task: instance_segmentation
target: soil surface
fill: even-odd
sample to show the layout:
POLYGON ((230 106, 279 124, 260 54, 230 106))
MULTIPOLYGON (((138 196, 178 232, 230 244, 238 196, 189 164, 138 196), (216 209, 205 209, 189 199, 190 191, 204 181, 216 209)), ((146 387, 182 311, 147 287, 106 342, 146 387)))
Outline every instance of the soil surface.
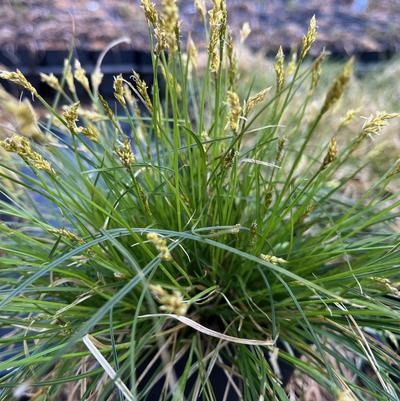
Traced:
MULTIPOLYGON (((317 16, 320 34, 317 49, 325 46, 334 53, 347 54, 368 52, 396 52, 400 45, 400 0, 227 0, 230 11, 230 24, 236 34, 244 22, 248 21, 253 29, 248 41, 249 47, 274 52, 280 44, 287 48, 299 43, 310 18, 313 14, 317 16)), ((130 39, 132 48, 147 48, 147 28, 140 6, 140 0, 1 0, 0 5, 0 51, 11 53, 17 48, 28 48, 32 50, 67 49, 74 37, 77 48, 102 49, 115 39, 126 36, 130 39)), ((199 42, 202 35, 202 25, 197 18, 193 0, 180 0, 183 36, 189 31, 193 31, 194 38, 199 42)))

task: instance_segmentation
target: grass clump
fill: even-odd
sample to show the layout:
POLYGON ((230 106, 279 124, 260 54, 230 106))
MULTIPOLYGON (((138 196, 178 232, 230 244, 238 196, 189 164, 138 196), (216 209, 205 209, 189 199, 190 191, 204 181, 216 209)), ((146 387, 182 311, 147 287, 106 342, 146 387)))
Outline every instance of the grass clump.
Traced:
MULTIPOLYGON (((315 380, 339 400, 398 400, 399 358, 393 350, 400 331, 398 224, 400 194, 385 191, 399 171, 396 162, 356 200, 346 197, 345 190, 358 172, 366 168, 373 157, 367 153, 360 161, 351 157, 359 146, 381 130, 397 114, 376 113, 350 138, 344 138, 341 117, 327 137, 323 122, 344 91, 351 75, 352 61, 347 63, 327 92, 322 105, 311 102, 319 80, 322 56, 309 67, 302 64, 316 36, 315 18, 303 40, 303 47, 289 77, 281 49, 276 60, 276 86, 255 93, 250 86, 245 97, 239 96, 235 51, 224 0, 214 0, 208 19, 208 60, 206 69, 198 71, 193 41, 186 53, 180 39, 179 11, 174 0, 161 1, 160 11, 150 1, 141 0, 149 26, 154 81, 151 90, 135 71, 131 79, 115 77, 115 101, 109 102, 98 93, 101 71, 91 78, 77 61, 73 72, 67 59, 63 80, 50 81, 59 96, 54 106, 46 102, 19 71, 0 75, 23 86, 49 111, 49 119, 41 123, 42 138, 40 144, 15 134, 1 142, 2 148, 13 155, 13 162, 2 162, 1 178, 23 189, 17 192, 2 187, 0 326, 9 331, 1 337, 1 401, 25 392, 38 400, 57 400, 66 392, 71 400, 144 400, 152 394, 163 400, 219 400, 211 373, 218 368, 226 374, 226 396, 247 400, 289 400, 282 385, 278 361, 284 361, 315 380), (78 102, 76 87, 81 84, 91 100, 90 107, 78 102), (354 361, 344 358, 343 350, 355 356, 354 361), (374 375, 364 373, 368 366, 374 375)), ((207 17, 201 1, 195 2, 202 18, 207 17)))

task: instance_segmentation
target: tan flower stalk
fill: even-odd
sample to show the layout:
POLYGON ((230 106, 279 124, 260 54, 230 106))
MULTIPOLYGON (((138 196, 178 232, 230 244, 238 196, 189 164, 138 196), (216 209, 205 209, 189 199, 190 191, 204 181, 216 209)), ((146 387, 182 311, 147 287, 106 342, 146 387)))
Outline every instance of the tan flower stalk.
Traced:
POLYGON ((63 116, 66 122, 68 130, 69 129, 74 135, 78 131, 78 127, 77 127, 76 123, 78 120, 78 109, 80 105, 80 104, 79 100, 78 102, 66 107, 63 113, 63 116))
POLYGON ((203 21, 203 23, 206 19, 206 8, 204 0, 194 0, 194 3, 197 11, 203 21))
POLYGON ((96 128, 93 124, 89 123, 86 127, 82 127, 80 130, 81 133, 91 140, 95 142, 98 142, 99 138, 99 134, 97 129, 96 128))
POLYGON ((160 237, 157 233, 151 232, 147 234, 147 238, 156 248, 160 253, 160 257, 162 261, 171 261, 172 257, 169 250, 167 246, 167 241, 163 238, 160 237))
MULTIPOLYGON (((210 141, 210 138, 208 132, 206 130, 201 133, 201 138, 202 142, 206 142, 210 141)), ((206 152, 208 148, 207 149, 208 144, 207 143, 203 143, 203 148, 205 152, 206 152)))
POLYGON ((182 316, 186 315, 188 308, 188 304, 184 302, 182 294, 179 291, 175 290, 170 293, 162 288, 160 285, 150 285, 149 288, 153 295, 157 300, 161 304, 160 309, 168 313, 171 313, 177 315, 182 316))
POLYGON ((76 81, 80 83, 87 92, 90 92, 90 88, 89 81, 86 75, 86 71, 84 69, 81 65, 78 59, 75 59, 75 66, 74 64, 75 70, 74 76, 76 80, 76 81))
POLYGON ((264 205, 265 209, 268 209, 270 206, 272 202, 272 198, 273 196, 271 191, 267 191, 265 194, 264 199, 264 205))
POLYGON ((69 240, 73 242, 76 242, 80 244, 84 244, 85 242, 82 238, 70 231, 66 229, 62 228, 56 228, 52 229, 49 229, 49 232, 53 234, 57 235, 61 237, 69 240))
POLYGON ((49 74, 40 73, 40 77, 42 82, 44 82, 48 85, 53 89, 59 92, 63 92, 63 90, 59 81, 55 75, 53 73, 49 74))
POLYGON ((251 32, 251 28, 249 23, 247 22, 245 22, 242 26, 241 30, 240 31, 240 43, 243 44, 246 40, 250 34, 251 32))
POLYGON ((378 112, 375 116, 371 115, 366 121, 363 126, 362 131, 362 135, 365 136, 379 135, 380 131, 387 125, 388 120, 400 117, 400 113, 394 113, 378 112))
POLYGON ((55 172, 50 163, 43 158, 40 154, 32 150, 31 146, 27 138, 17 135, 13 135, 15 136, 7 138, 3 141, 0 141, 0 146, 6 151, 18 154, 25 162, 31 165, 39 170, 43 170, 54 176, 55 172))
POLYGON ((232 167, 233 163, 234 160, 237 155, 237 153, 234 149, 230 149, 226 154, 224 157, 223 164, 225 169, 230 169, 228 168, 232 167))
POLYGON ((210 66, 211 72, 215 73, 219 70, 220 64, 219 48, 220 38, 224 15, 220 8, 216 2, 214 2, 214 6, 212 10, 209 11, 210 21, 210 36, 208 48, 208 52, 210 59, 210 66))
POLYGON ((133 80, 136 86, 136 88, 142 99, 147 109, 151 112, 152 112, 153 108, 153 106, 150 98, 148 94, 148 89, 147 85, 144 80, 142 80, 137 72, 133 72, 133 74, 131 77, 133 80))
POLYGON ((239 97, 238 97, 237 93, 236 93, 232 91, 228 91, 227 93, 228 99, 227 99, 229 106, 229 117, 228 115, 230 129, 234 131, 236 133, 239 127, 239 119, 242 109, 240 105, 239 97))
POLYGON ((233 43, 233 39, 232 34, 229 30, 227 36, 226 41, 227 53, 229 64, 229 79, 230 87, 232 88, 238 78, 238 72, 237 61, 233 43))
POLYGON ((300 59, 304 59, 304 58, 308 53, 311 48, 312 44, 315 42, 317 34, 317 28, 315 15, 311 18, 310 22, 309 27, 307 34, 303 36, 302 50, 301 51, 300 55, 300 59))
POLYGON ((340 124, 339 128, 342 128, 350 124, 352 121, 354 117, 360 110, 360 108, 356 108, 358 109, 352 109, 347 112, 342 119, 340 124))
POLYGON ((161 52, 167 48, 167 37, 166 33, 160 23, 161 22, 158 22, 154 29, 154 34, 156 39, 156 43, 155 50, 156 54, 160 54, 161 52))
POLYGON ((160 22, 162 30, 165 32, 166 38, 166 42, 167 48, 171 51, 175 51, 177 48, 177 39, 179 27, 179 17, 178 8, 175 0, 161 0, 161 4, 162 6, 161 11, 160 22))
POLYGON ((124 96, 124 83, 123 79, 122 74, 117 75, 119 76, 114 77, 114 86, 113 84, 114 92, 114 96, 117 100, 122 106, 126 106, 126 102, 124 96))
POLYGON ((288 76, 292 76, 295 72, 297 63, 297 51, 293 51, 291 56, 291 60, 288 65, 287 68, 287 74, 288 76))
POLYGON ((272 255, 260 254, 260 258, 267 262, 277 265, 280 265, 288 263, 286 260, 272 255))
POLYGON ((337 144, 336 139, 334 136, 330 141, 328 146, 328 150, 326 155, 323 161, 321 166, 321 170, 324 169, 330 164, 337 158, 337 144))
POLYGON ((7 80, 8 80, 21 86, 29 91, 33 96, 37 96, 38 94, 36 90, 32 85, 26 78, 22 72, 18 69, 14 72, 2 71, 0 73, 0 78, 7 80))
POLYGON ((91 79, 93 90, 96 94, 103 80, 104 76, 99 67, 98 69, 97 66, 91 75, 91 79))
POLYGON ((268 92, 271 88, 269 87, 250 97, 246 103, 245 108, 245 116, 246 116, 260 103, 264 100, 268 92))
POLYGON ((284 55, 282 47, 280 45, 278 52, 276 56, 276 62, 274 68, 276 73, 277 93, 281 92, 285 84, 285 80, 284 61, 284 55))
POLYGON ((107 102, 102 95, 99 94, 98 97, 105 113, 116 129, 120 130, 120 127, 116 119, 115 118, 114 113, 113 113, 111 108, 107 102))
POLYGON ((191 66, 196 70, 197 70, 198 64, 198 52, 195 44, 190 35, 189 37, 187 47, 187 53, 189 65, 191 68, 191 66))
POLYGON ((130 143, 129 139, 126 138, 123 143, 116 151, 117 154, 120 160, 124 166, 128 168, 129 167, 135 162, 135 157, 132 149, 130 143))
POLYGON ((352 74, 353 66, 354 59, 352 57, 345 65, 342 71, 339 75, 334 81, 326 96, 325 101, 321 110, 321 114, 325 113, 340 99, 349 81, 352 74))
POLYGON ((158 19, 158 14, 155 5, 152 1, 148 0, 141 0, 141 6, 144 11, 145 15, 146 18, 149 24, 153 25, 154 28, 156 24, 158 19))
POLYGON ((133 95, 131 90, 128 84, 124 84, 123 89, 124 93, 124 97, 127 103, 132 107, 133 107, 136 102, 136 100, 133 95))
POLYGON ((71 93, 75 94, 76 92, 76 90, 74 82, 74 78, 72 72, 70 61, 67 59, 65 59, 64 62, 64 69, 63 74, 69 90, 70 90, 71 93))
POLYGON ((313 63, 311 67, 311 81, 309 93, 311 94, 315 89, 318 85, 320 79, 321 71, 321 65, 326 56, 326 52, 324 50, 317 58, 313 63))

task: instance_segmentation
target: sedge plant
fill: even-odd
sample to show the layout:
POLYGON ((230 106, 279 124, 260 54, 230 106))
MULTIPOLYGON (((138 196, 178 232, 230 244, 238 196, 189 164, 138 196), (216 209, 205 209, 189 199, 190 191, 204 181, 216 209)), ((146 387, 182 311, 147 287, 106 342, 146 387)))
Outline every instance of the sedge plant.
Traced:
POLYGON ((0 278, 0 400, 18 399, 22 394, 38 401, 72 400, 145 400, 156 393, 159 400, 289 400, 282 381, 282 361, 311 378, 338 400, 399 400, 399 357, 395 349, 400 331, 399 272, 399 194, 387 191, 388 184, 399 176, 400 166, 397 161, 365 192, 349 198, 345 190, 369 164, 375 153, 367 150, 362 158, 354 158, 356 150, 381 131, 396 114, 380 112, 366 119, 356 136, 348 137, 347 122, 338 116, 336 129, 327 131, 324 122, 332 114, 350 79, 353 60, 349 61, 326 92, 324 103, 312 103, 324 58, 324 53, 310 64, 304 62, 317 34, 316 19, 312 19, 301 48, 289 71, 281 48, 275 62, 276 84, 255 94, 251 87, 239 96, 235 40, 228 26, 225 0, 214 0, 208 13, 201 0, 195 2, 206 29, 208 62, 204 69, 199 68, 196 45, 190 39, 187 46, 180 41, 179 10, 174 0, 163 0, 158 8, 149 0, 141 0, 149 30, 153 73, 151 89, 136 71, 130 78, 114 77, 115 100, 105 99, 98 88, 103 76, 99 67, 90 78, 78 61, 66 60, 62 81, 51 75, 41 76, 57 93, 55 104, 48 103, 20 72, 2 72, 0 77, 17 83, 49 114, 39 125, 42 135, 39 143, 16 132, 1 141, 2 150, 10 157, 1 163, 2 184, 0 278), (218 398, 213 373, 218 368, 226 379, 223 398, 218 398), (85 90, 91 104, 80 103, 77 95, 79 86, 85 90))

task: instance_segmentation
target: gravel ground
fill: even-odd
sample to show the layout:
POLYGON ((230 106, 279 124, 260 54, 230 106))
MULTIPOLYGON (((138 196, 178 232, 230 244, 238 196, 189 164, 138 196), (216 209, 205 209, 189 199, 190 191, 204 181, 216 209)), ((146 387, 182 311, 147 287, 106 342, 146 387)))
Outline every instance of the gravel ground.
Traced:
MULTIPOLYGON (((299 42, 311 16, 316 13, 320 30, 319 47, 325 46, 333 52, 345 53, 397 51, 400 44, 400 0, 247 0, 227 0, 230 11, 230 23, 236 33, 243 23, 248 20, 253 28, 248 43, 253 48, 274 52, 279 44, 289 47, 299 42)), ((102 49, 114 39, 126 36, 131 39, 132 47, 144 49, 147 45, 147 28, 139 6, 140 0, 1 0, 0 5, 0 49, 10 53, 22 47, 34 50, 65 49, 70 46, 72 38, 75 37, 77 47, 96 49, 102 49)), ((201 40, 202 26, 195 17, 195 10, 192 0, 179 0, 184 32, 193 31, 195 39, 201 40)))

